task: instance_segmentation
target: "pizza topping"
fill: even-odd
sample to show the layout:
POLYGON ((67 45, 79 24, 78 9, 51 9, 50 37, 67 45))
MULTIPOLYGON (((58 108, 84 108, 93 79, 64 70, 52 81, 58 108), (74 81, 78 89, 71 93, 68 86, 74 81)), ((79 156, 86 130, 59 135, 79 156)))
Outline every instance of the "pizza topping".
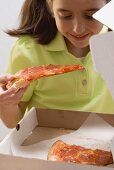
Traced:
POLYGON ((82 146, 72 145, 67 144, 61 141, 56 141, 58 142, 55 142, 49 151, 48 156, 48 160, 59 161, 69 162, 76 163, 86 164, 97 165, 107 165, 113 163, 112 153, 110 151, 106 151, 98 149, 95 150, 83 147, 82 146), (54 160, 53 158, 54 156, 54 160))
POLYGON ((17 88, 21 88, 26 86, 26 85, 30 84, 31 81, 44 77, 52 76, 60 74, 65 74, 63 73, 71 72, 77 70, 82 70, 84 69, 83 66, 79 65, 55 65, 50 64, 50 65, 35 66, 33 67, 25 68, 16 73, 14 79, 11 81, 7 83, 9 84, 5 87, 9 88, 14 84, 17 88))
POLYGON ((22 70, 15 74, 17 75, 14 76, 19 77, 20 77, 20 75, 24 78, 28 80, 36 79, 41 77, 50 76, 58 74, 62 74, 64 73, 73 71, 78 70, 83 70, 84 68, 80 65, 62 65, 64 66, 59 65, 55 65, 49 64, 51 65, 33 66, 35 67, 26 68, 22 70))

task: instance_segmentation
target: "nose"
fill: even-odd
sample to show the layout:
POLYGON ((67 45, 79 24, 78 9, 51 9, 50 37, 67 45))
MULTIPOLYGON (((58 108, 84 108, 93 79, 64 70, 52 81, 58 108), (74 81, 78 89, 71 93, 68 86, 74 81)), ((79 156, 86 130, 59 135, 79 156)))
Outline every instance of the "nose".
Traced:
POLYGON ((74 19, 73 24, 73 32, 78 33, 76 34, 81 34, 85 32, 85 23, 80 19, 76 19, 78 18, 74 19))

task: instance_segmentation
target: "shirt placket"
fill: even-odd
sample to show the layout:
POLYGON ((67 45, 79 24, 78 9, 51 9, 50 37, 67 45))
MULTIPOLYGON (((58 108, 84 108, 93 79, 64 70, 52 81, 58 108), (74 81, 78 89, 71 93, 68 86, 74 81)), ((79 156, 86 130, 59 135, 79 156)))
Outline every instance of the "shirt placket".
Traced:
POLYGON ((86 97, 91 95, 91 89, 90 88, 92 87, 89 86, 90 84, 89 76, 86 70, 84 71, 82 71, 78 77, 77 82, 76 80, 77 84, 77 95, 81 97, 81 96, 85 97, 84 96, 86 97))

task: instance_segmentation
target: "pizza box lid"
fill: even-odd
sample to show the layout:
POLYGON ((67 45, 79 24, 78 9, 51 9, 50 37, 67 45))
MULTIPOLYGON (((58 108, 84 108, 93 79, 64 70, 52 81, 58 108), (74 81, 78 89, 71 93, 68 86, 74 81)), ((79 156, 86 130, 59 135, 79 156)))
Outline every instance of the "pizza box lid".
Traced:
POLYGON ((104 6, 94 14, 93 15, 94 18, 99 21, 113 30, 114 30, 114 21, 113 23, 114 13, 113 11, 114 7, 114 0, 112 0, 104 6))
MULTIPOLYGON (((49 128, 55 130, 50 134, 55 134, 56 130, 57 129, 58 129, 67 134, 66 136, 73 131, 77 129, 79 128, 83 135, 83 128, 81 130, 79 127, 80 127, 82 123, 84 128, 86 128, 87 121, 90 121, 90 125, 95 125, 95 119, 97 119, 97 128, 99 129, 102 127, 101 122, 101 120, 103 124, 106 123, 106 128, 105 130, 103 126, 104 131, 102 131, 102 135, 106 133, 106 129, 110 128, 110 132, 112 142, 111 142, 113 147, 114 146, 113 139, 113 132, 114 134, 113 128, 114 124, 113 119, 114 115, 106 115, 98 114, 98 115, 94 113, 81 112, 77 114, 73 111, 52 110, 48 109, 40 109, 38 110, 34 108, 32 108, 20 123, 18 130, 16 129, 12 129, 5 139, 1 142, 0 147, 0 168, 3 170, 18 170, 19 168, 25 170, 32 170, 33 168, 39 170, 55 169, 59 169, 63 170, 66 169, 70 170, 71 169, 73 170, 77 168, 79 170, 87 170, 91 169, 96 170, 110 170, 114 168, 114 165, 112 165, 104 167, 100 167, 89 165, 84 165, 69 163, 65 163, 48 161, 44 159, 40 158, 41 159, 37 158, 36 148, 37 149, 35 144, 38 144, 35 142, 38 142, 38 138, 42 138, 42 128, 46 129, 45 130, 45 134, 44 132, 43 138, 49 137, 48 132, 49 134, 49 128), (91 116, 95 116, 94 118, 94 122, 91 122, 91 116), (35 147, 35 149, 32 148, 33 144, 35 147), (24 143, 23 147, 21 144, 24 142, 24 143), (67 129, 66 130, 65 132, 63 128, 67 129), (33 155, 36 154, 36 157, 33 155), (81 121, 81 123, 78 122, 81 121), (51 116, 51 121, 50 119, 51 116)), ((89 138, 91 136, 91 132, 87 134, 89 134, 89 138)), ((43 147, 44 149, 46 145, 44 143, 43 147)), ((40 145, 40 149, 42 153, 42 148, 40 145)), ((98 129, 97 134, 98 136, 99 131, 98 129)), ((61 134, 59 130, 58 132, 61 134)), ((44 141, 42 142, 46 142, 48 141, 44 141)))
POLYGON ((93 37, 90 40, 90 48, 92 55, 93 62, 95 67, 96 71, 101 74, 102 77, 106 82, 108 86, 110 91, 113 98, 114 100, 114 33, 113 31, 98 35, 91 36, 93 37))
POLYGON ((114 11, 113 13, 114 5, 114 1, 112 0, 95 13, 93 14, 93 18, 94 18, 111 29, 113 31, 102 34, 95 35, 90 38, 90 49, 92 54, 94 65, 96 69, 96 71, 98 71, 107 83, 108 86, 111 92, 113 98, 114 100, 114 57, 113 59, 114 53, 114 31, 114 22, 112 22, 114 17, 114 11))

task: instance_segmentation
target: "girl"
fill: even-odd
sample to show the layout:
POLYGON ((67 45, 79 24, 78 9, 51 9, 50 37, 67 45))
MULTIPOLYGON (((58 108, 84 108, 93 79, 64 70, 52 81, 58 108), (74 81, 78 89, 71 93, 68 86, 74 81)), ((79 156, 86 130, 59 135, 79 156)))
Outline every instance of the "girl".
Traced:
POLYGON ((109 91, 105 83, 102 79, 99 74, 95 72, 93 65, 91 56, 89 48, 89 40, 91 36, 102 33, 107 31, 107 28, 105 27, 99 22, 93 19, 92 15, 106 4, 108 0, 46 0, 25 0, 21 13, 21 21, 18 29, 8 31, 8 35, 19 37, 14 46, 11 53, 8 66, 8 73, 13 74, 22 68, 27 67, 39 65, 52 64, 80 64, 86 69, 83 71, 78 71, 57 76, 45 78, 35 81, 28 87, 20 89, 18 92, 13 86, 8 90, 5 89, 5 85, 8 80, 13 78, 13 76, 3 77, 0 78, 1 83, 0 102, 0 114, 1 118, 7 127, 11 128, 15 127, 18 122, 23 116, 26 109, 30 109, 31 107, 42 108, 61 109, 65 110, 82 111, 109 113, 114 113, 114 103, 111 96, 109 91))

